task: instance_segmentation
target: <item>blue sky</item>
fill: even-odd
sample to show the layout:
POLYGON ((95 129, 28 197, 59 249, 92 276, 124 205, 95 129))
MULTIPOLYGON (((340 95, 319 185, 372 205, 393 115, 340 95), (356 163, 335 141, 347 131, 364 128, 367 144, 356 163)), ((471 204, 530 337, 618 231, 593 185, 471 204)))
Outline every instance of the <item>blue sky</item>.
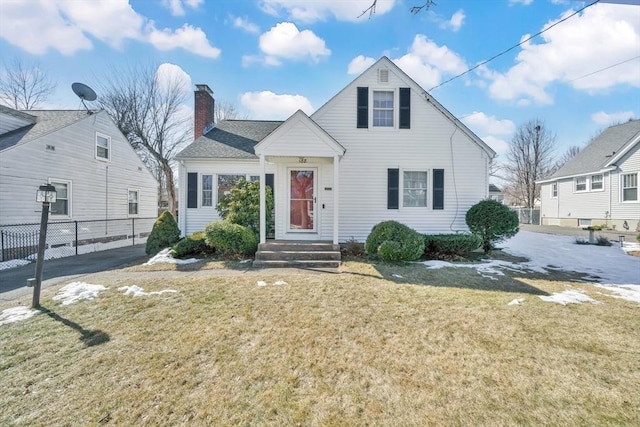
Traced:
MULTIPOLYGON (((501 160, 516 128, 531 119, 540 118, 557 137, 557 155, 561 155, 570 145, 582 145, 611 123, 640 117, 640 0, 601 1, 478 69, 434 89, 438 85, 557 22, 591 2, 564 0, 437 0, 430 10, 413 16, 409 9, 425 0, 378 0, 376 14, 357 17, 374 0, 0 0, 0 59, 39 63, 57 82, 57 91, 45 107, 74 109, 82 107, 70 88, 77 80, 97 89, 108 74, 136 63, 164 64, 161 69, 185 79, 191 91, 195 83, 206 83, 213 89, 216 99, 231 102, 253 119, 284 119, 300 107, 310 115, 381 55, 388 56, 499 153, 501 160)), ((191 95, 186 109, 193 108, 191 95)))

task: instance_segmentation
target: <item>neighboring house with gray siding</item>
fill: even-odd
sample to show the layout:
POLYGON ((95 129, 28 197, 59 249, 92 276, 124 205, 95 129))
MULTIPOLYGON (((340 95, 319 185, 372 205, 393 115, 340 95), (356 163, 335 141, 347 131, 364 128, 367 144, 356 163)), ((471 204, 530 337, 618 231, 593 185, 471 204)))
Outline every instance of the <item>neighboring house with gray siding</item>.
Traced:
POLYGON ((35 223, 40 221, 41 204, 35 201, 36 191, 41 184, 52 183, 57 189, 57 201, 50 207, 50 221, 80 220, 100 220, 153 217, 157 216, 158 183, 105 111, 59 111, 55 110, 19 111, 0 105, 0 225, 23 223, 35 223))
POLYGON ((640 230, 640 195, 638 189, 640 178, 640 120, 634 120, 626 123, 609 127, 593 140, 572 159, 549 178, 538 181, 541 185, 541 212, 543 225, 577 226, 606 225, 621 230, 640 230))
MULTIPOLYGON (((448 233, 467 230, 465 214, 472 205, 489 196, 489 162, 496 153, 390 60, 384 56, 334 96, 310 116, 299 110, 284 121, 226 120, 212 126, 212 118, 201 113, 213 109, 210 89, 205 85, 197 85, 195 96, 195 141, 176 156, 178 161, 180 194, 179 225, 184 234, 202 230, 208 222, 220 219, 215 205, 239 178, 261 181, 263 190, 268 184, 275 192, 275 239, 344 242, 353 238, 363 242, 375 224, 385 220, 396 220, 424 233, 448 233)), ((267 238, 264 219, 261 224, 261 242, 267 238)))

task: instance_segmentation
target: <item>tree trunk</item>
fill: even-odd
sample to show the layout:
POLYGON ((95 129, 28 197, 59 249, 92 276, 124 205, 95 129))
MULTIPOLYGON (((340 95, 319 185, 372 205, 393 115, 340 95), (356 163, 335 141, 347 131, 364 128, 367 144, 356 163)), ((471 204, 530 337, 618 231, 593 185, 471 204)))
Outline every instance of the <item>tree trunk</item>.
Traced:
POLYGON ((174 176, 173 171, 168 161, 164 160, 161 163, 161 164, 165 179, 165 187, 167 192, 168 202, 168 209, 174 216, 174 218, 177 218, 177 213, 176 192, 174 180, 174 176))

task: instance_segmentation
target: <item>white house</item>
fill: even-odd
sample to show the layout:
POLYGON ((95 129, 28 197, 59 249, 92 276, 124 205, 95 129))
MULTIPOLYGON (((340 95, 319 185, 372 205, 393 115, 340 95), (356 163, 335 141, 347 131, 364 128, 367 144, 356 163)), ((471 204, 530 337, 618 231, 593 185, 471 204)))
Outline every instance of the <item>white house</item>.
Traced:
POLYGON ((541 186, 541 212, 543 225, 578 226, 604 225, 613 226, 618 230, 640 231, 640 201, 638 189, 640 170, 640 120, 635 120, 609 127, 552 176, 539 182, 541 186))
POLYGON ((19 111, 0 105, 0 225, 12 224, 35 223, 40 221, 41 204, 36 203, 35 197, 38 187, 46 183, 53 184, 57 192, 57 201, 50 206, 50 221, 62 221, 105 220, 129 218, 157 217, 158 183, 105 111, 19 111))
MULTIPOLYGON (((375 224, 385 220, 396 220, 424 233, 448 233, 467 230, 464 215, 472 205, 488 196, 488 165, 495 152, 390 60, 384 56, 310 116, 299 110, 285 121, 228 120, 212 125, 212 117, 202 112, 212 110, 213 98, 207 85, 198 85, 195 95, 195 141, 178 154, 180 199, 179 224, 184 234, 200 230, 211 221, 219 218, 215 207, 221 196, 241 177, 273 187, 275 204, 275 238, 281 240, 331 241, 335 244, 354 238, 363 242, 375 224)), ((266 239, 264 196, 262 206, 261 243, 266 239)))

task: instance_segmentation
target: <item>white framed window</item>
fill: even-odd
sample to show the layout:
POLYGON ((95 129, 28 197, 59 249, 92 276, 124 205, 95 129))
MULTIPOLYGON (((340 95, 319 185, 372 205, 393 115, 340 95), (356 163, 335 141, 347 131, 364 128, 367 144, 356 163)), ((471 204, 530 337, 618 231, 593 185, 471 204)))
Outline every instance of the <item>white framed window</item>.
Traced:
POLYGON ((130 189, 128 191, 128 214, 131 215, 138 215, 139 213, 139 191, 130 189))
POLYGON ((213 175, 202 175, 202 207, 213 207, 213 175))
POLYGON ((585 177, 579 177, 574 179, 575 188, 575 192, 583 192, 587 190, 587 178, 585 177))
POLYGON ((603 190, 603 176, 602 174, 598 174, 596 175, 592 175, 590 178, 590 190, 593 191, 599 191, 603 190))
POLYGON ((394 127, 394 91, 373 91, 373 127, 394 127))
POLYGON ((246 175, 234 174, 219 174, 217 178, 217 202, 219 202, 225 195, 229 193, 232 188, 242 179, 246 179, 246 175))
POLYGON ((50 212, 52 216, 71 217, 72 212, 71 209, 71 197, 72 193, 71 188, 71 181, 51 178, 48 182, 56 188, 56 201, 50 205, 50 212))
POLYGON ((638 202, 638 171, 633 173, 629 173, 621 175, 622 186, 622 202, 638 202))
POLYGON ((403 207, 427 207, 427 182, 428 172, 424 171, 405 171, 403 174, 403 207))
POLYGON ((579 218, 578 221, 578 226, 581 227, 588 227, 592 225, 592 221, 591 219, 579 218))
POLYGON ((96 159, 102 160, 109 161, 111 152, 110 148, 111 142, 111 137, 98 133, 96 133, 96 152, 95 150, 96 159))
POLYGON ((260 180, 260 176, 258 175, 250 175, 249 177, 249 181, 252 182, 258 182, 260 180))
POLYGON ((551 184, 551 198, 557 198, 558 196, 558 183, 556 182, 551 184))

